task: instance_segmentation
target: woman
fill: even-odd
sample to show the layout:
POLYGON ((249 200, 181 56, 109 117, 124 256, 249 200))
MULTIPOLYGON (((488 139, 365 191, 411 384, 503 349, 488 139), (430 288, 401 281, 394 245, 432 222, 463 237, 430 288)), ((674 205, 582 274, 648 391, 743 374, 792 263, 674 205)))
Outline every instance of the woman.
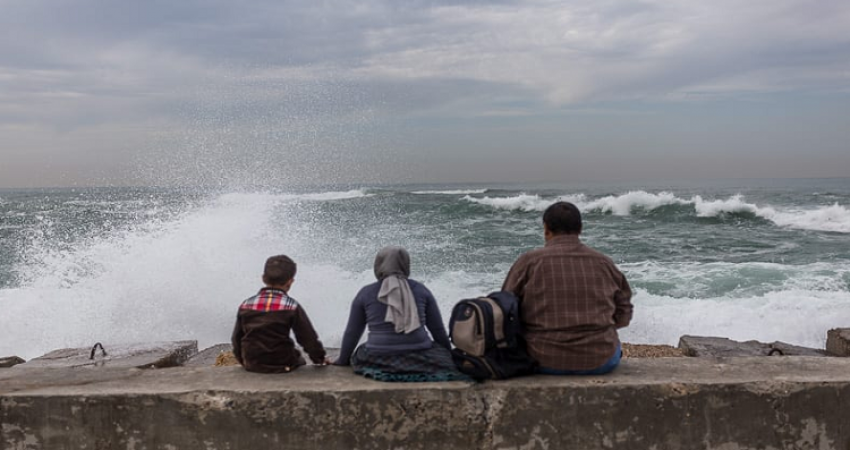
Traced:
POLYGON ((378 282, 363 287, 353 301, 337 365, 351 365, 356 373, 382 381, 434 381, 471 380, 457 370, 451 357, 449 340, 444 327, 438 306, 431 292, 423 285, 408 278, 410 271, 410 256, 403 247, 384 247, 377 255, 374 264, 374 272, 378 282), (367 324, 370 332, 366 343, 355 349, 367 324))

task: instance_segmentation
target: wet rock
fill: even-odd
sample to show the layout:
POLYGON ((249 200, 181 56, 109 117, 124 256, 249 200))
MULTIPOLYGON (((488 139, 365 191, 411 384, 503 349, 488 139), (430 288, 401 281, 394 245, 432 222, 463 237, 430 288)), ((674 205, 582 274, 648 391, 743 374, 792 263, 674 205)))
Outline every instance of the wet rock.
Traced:
POLYGON ((754 356, 826 356, 825 352, 821 350, 797 346, 781 342, 765 343, 753 340, 741 342, 719 337, 709 337, 685 335, 681 337, 678 345, 686 356, 699 357, 731 357, 754 356))
POLYGON ((8 357, 4 357, 0 358, 0 368, 8 368, 25 362, 25 360, 17 356, 12 356, 8 357))
POLYGON ((827 352, 832 355, 846 357, 850 356, 850 328, 839 328, 828 330, 826 348, 827 352))
POLYGON ((159 368, 179 366, 197 353, 197 341, 177 341, 175 342, 160 342, 118 345, 104 344, 102 352, 99 347, 95 349, 88 347, 56 350, 19 366, 28 368, 37 367, 121 367, 132 368, 159 368))

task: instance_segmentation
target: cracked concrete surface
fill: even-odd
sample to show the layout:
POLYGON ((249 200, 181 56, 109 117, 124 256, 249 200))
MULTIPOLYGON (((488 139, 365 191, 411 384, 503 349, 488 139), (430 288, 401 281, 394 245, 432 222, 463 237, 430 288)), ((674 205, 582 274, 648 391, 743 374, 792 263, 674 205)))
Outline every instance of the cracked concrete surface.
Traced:
POLYGON ((13 368, 0 372, 0 449, 167 449, 182 448, 233 449, 261 448, 384 449, 725 449, 850 449, 850 358, 783 357, 779 358, 663 358, 626 361, 613 375, 589 377, 536 376, 482 384, 452 383, 381 383, 359 377, 342 367, 303 367, 290 374, 250 374, 237 367, 191 367, 151 370, 107 368, 47 369, 13 368))

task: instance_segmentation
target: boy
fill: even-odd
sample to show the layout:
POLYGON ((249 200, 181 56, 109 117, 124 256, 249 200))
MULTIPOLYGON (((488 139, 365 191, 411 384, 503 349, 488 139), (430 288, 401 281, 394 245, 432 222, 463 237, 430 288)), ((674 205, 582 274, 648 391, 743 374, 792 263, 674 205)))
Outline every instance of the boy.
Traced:
POLYGON ((287 294, 293 283, 296 272, 296 263, 284 254, 267 258, 262 279, 265 285, 256 295, 245 300, 240 306, 232 337, 233 353, 238 362, 247 370, 252 372, 273 373, 288 372, 306 363, 290 337, 290 329, 294 332, 297 340, 315 364, 327 364, 326 353, 306 313, 300 305, 287 294))

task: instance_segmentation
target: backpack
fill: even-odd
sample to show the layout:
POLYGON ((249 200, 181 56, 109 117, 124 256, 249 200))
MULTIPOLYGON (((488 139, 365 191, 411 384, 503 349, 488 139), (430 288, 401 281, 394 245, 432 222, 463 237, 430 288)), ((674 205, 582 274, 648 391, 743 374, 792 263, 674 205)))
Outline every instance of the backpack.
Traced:
POLYGON ((521 326, 518 300, 511 292, 493 292, 486 297, 461 300, 453 308, 449 324, 449 335, 456 348, 452 350, 453 360, 460 371, 476 379, 502 379, 534 373, 537 363, 528 355, 524 340, 521 335, 521 326))

